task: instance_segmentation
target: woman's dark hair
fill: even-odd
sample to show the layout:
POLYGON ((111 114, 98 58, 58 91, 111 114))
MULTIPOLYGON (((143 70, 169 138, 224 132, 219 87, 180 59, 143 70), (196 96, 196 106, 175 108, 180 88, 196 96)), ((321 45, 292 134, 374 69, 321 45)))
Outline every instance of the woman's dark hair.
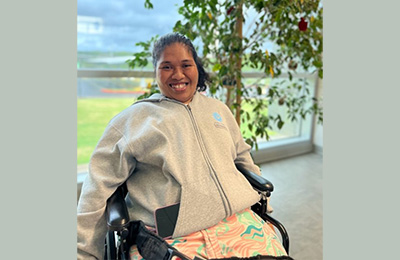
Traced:
POLYGON ((194 60, 199 74, 198 78, 197 91, 205 91, 207 87, 206 83, 210 83, 210 79, 208 74, 205 70, 199 57, 198 56, 196 51, 191 41, 185 36, 179 33, 174 33, 170 33, 165 35, 161 37, 154 43, 152 55, 154 69, 157 65, 157 62, 165 48, 170 45, 174 43, 180 43, 187 47, 192 56, 194 60))

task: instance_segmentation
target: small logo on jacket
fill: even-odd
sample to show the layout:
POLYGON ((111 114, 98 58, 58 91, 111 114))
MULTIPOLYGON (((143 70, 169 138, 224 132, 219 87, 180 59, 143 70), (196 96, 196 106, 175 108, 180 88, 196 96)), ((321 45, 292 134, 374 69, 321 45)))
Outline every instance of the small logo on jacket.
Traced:
POLYGON ((215 112, 213 114, 214 119, 218 122, 214 122, 214 126, 217 128, 219 128, 227 130, 227 129, 223 123, 222 122, 222 118, 219 113, 215 112))
POLYGON ((218 122, 222 122, 222 117, 216 112, 214 112, 213 115, 214 119, 218 121, 218 122))

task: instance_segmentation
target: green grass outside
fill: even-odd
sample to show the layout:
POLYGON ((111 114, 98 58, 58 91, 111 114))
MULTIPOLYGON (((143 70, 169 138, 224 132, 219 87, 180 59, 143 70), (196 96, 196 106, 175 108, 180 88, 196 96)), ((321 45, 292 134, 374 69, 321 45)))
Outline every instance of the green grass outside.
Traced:
POLYGON ((113 117, 121 111, 129 106, 134 102, 134 98, 89 98, 85 99, 78 99, 77 104, 77 164, 84 164, 88 163, 93 151, 104 131, 106 126, 111 119, 113 117))
MULTIPOLYGON (((134 102, 134 98, 89 98, 85 99, 78 99, 77 104, 77 164, 88 164, 93 151, 103 133, 106 126, 111 119, 113 117, 121 111, 129 106, 134 102)), ((241 126, 242 133, 246 136, 250 134, 248 128, 247 130, 243 124, 241 126)), ((243 104, 243 109, 250 112, 253 110, 250 104, 243 104)), ((251 114, 250 121, 253 121, 253 116, 251 114)), ((265 109, 264 113, 267 113, 267 109, 265 109)), ((273 135, 273 132, 268 134, 273 135)))

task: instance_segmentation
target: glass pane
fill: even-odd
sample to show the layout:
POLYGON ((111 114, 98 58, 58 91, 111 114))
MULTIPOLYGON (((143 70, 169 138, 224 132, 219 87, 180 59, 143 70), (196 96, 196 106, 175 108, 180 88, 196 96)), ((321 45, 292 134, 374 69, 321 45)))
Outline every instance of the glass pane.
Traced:
POLYGON ((154 9, 146 9, 144 6, 145 1, 115 0, 110 1, 100 0, 78 0, 77 5, 77 32, 78 68, 127 68, 126 60, 131 58, 132 52, 141 51, 141 48, 135 45, 137 42, 146 41, 157 35, 162 35, 171 31, 176 22, 180 19, 177 4, 181 5, 184 0, 171 0, 167 1, 159 0, 152 0, 154 9))
POLYGON ((77 149, 78 173, 87 171, 87 166, 91 155, 107 124, 115 115, 135 102, 138 96, 142 95, 146 90, 153 80, 153 78, 141 78, 132 77, 128 78, 78 78, 78 94, 77 109, 78 113, 77 118, 77 149))
MULTIPOLYGON (((303 95, 307 88, 310 94, 314 96, 315 77, 301 78, 295 78, 290 82, 286 79, 284 84, 280 83, 285 79, 281 78, 261 78, 245 77, 243 80, 244 85, 252 100, 259 100, 266 104, 266 107, 263 113, 266 117, 268 115, 275 116, 279 114, 285 122, 282 128, 278 129, 277 125, 272 123, 273 129, 268 130, 269 139, 268 142, 285 138, 302 137, 309 136, 311 133, 311 123, 312 117, 308 116, 304 119, 300 117, 296 120, 292 120, 288 117, 287 106, 285 105, 279 105, 278 103, 268 104, 268 92, 270 88, 276 86, 280 89, 286 88, 287 86, 295 83, 300 84, 304 87, 300 92, 293 90, 293 94, 298 96, 303 95), (257 87, 261 88, 261 93, 258 93, 257 87)), ((254 106, 242 100, 242 109, 248 112, 252 115, 254 106)), ((246 129, 248 127, 242 124, 241 127, 242 132, 245 138, 251 136, 250 130, 246 129)), ((267 141, 266 137, 258 137, 257 139, 258 143, 265 142, 267 141)), ((309 107, 311 101, 304 104, 305 107, 309 107)), ((223 100, 223 95, 221 92, 218 97, 223 100)))
MULTIPOLYGON (((128 69, 126 61, 132 58, 132 53, 143 50, 134 44, 141 41, 148 41, 151 37, 171 32, 174 25, 180 18, 177 5, 182 5, 183 0, 173 0, 169 1, 153 0, 154 9, 149 10, 144 8, 144 1, 115 0, 111 1, 97 0, 78 0, 77 19, 77 29, 78 69, 128 69)), ((153 80, 152 78, 131 77, 109 78, 102 77, 96 78, 88 78, 84 77, 78 77, 77 87, 78 97, 78 172, 83 172, 87 170, 87 165, 94 148, 102 134, 106 125, 112 117, 135 101, 138 96, 142 94, 153 80)), ((309 116, 305 119, 291 122, 284 118, 285 123, 282 129, 272 129, 269 133, 271 141, 287 138, 309 136, 311 132, 311 117, 309 116)), ((254 99, 265 100, 269 88, 275 85, 279 79, 244 77, 245 87, 251 91, 254 99), (255 86, 262 87, 262 93, 258 94, 255 86)), ((272 114, 283 111, 286 107, 274 104, 266 109, 265 113, 272 114)), ((314 77, 306 80, 310 92, 314 93, 314 77)), ((252 107, 244 104, 244 109, 251 111, 252 107)), ((244 68, 245 73, 255 70, 248 68, 244 68)), ((273 50, 274 46, 266 44, 269 50, 273 50)), ((150 63, 146 70, 153 70, 150 63)), ((264 142, 266 138, 259 138, 259 142, 264 142)))

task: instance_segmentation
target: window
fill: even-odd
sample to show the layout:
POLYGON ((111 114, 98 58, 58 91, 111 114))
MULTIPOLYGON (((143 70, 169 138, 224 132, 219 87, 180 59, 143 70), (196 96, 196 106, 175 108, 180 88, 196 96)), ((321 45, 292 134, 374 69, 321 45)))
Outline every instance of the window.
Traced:
MULTIPOLYGON (((153 0, 154 9, 149 10, 144 8, 144 1, 113 0, 109 1, 78 0, 77 20, 78 82, 78 173, 87 171, 87 165, 91 154, 107 123, 114 115, 134 102, 138 95, 142 94, 153 80, 153 74, 151 65, 141 71, 130 71, 125 61, 132 58, 132 53, 141 50, 135 43, 148 40, 156 34, 161 35, 172 31, 173 26, 180 18, 177 12, 177 4, 182 4, 183 0, 165 1, 153 0)), ((271 151, 277 147, 286 147, 297 140, 304 144, 301 149, 310 149, 312 125, 312 118, 291 123, 287 122, 281 130, 271 132, 271 142, 260 142, 260 150, 254 153, 255 160, 261 160, 266 156, 265 151, 271 151)), ((250 88, 254 84, 262 84, 264 95, 270 86, 278 79, 259 79, 260 74, 250 72, 244 75, 246 87, 250 88)), ((308 82, 309 88, 313 92, 316 78, 304 75, 304 82, 308 82)), ((270 106, 269 111, 280 110, 279 106, 270 106)))

